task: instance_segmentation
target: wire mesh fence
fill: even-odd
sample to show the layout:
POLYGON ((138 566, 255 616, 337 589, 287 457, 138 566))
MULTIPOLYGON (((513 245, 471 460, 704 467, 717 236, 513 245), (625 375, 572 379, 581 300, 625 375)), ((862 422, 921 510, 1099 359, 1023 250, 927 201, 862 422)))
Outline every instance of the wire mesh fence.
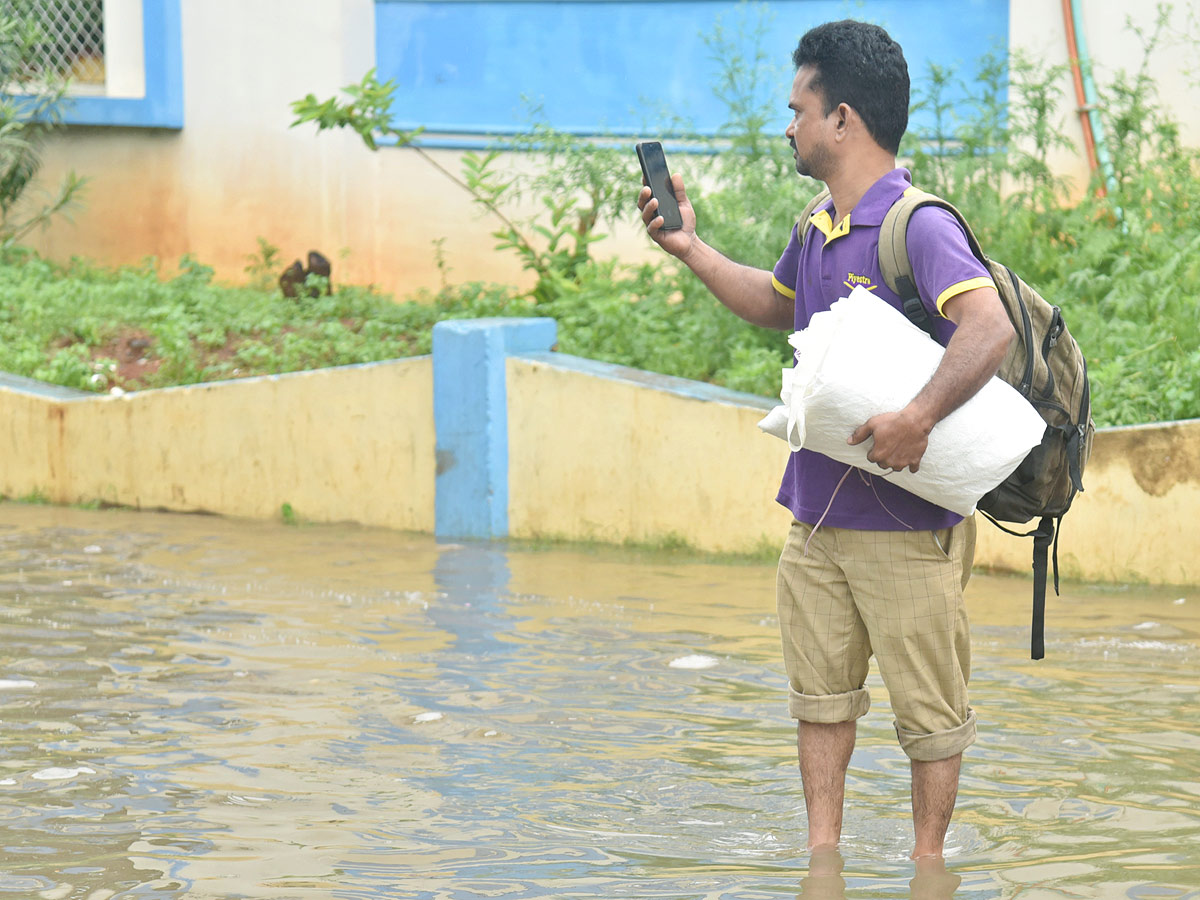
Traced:
POLYGON ((23 76, 50 81, 65 78, 77 85, 103 86, 105 78, 103 0, 0 0, 0 12, 7 18, 16 22, 18 38, 25 46, 23 76))

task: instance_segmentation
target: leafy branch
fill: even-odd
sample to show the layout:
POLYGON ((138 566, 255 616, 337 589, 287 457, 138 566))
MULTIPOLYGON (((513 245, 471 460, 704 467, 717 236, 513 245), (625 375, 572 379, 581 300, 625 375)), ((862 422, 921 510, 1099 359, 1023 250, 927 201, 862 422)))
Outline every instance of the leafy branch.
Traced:
POLYGON ((380 82, 373 68, 357 83, 343 88, 344 100, 336 97, 322 101, 312 94, 290 105, 296 117, 292 127, 311 122, 321 130, 348 128, 357 133, 371 151, 378 150, 382 139, 413 151, 466 193, 504 226, 493 232, 497 249, 515 251, 525 269, 534 273, 538 282, 530 293, 535 303, 548 301, 577 285, 580 267, 589 260, 589 245, 602 237, 594 231, 601 218, 612 218, 620 191, 628 177, 615 148, 591 146, 583 140, 541 125, 509 142, 509 150, 536 154, 545 160, 541 175, 501 175, 494 166, 501 155, 499 150, 464 154, 462 178, 450 172, 416 142, 425 129, 400 130, 393 123, 392 110, 396 81, 380 82), (526 191, 538 194, 546 211, 526 226, 519 226, 502 210, 502 203, 519 198, 526 191), (581 208, 580 197, 587 201, 581 208))
POLYGON ((394 127, 391 109, 397 84, 394 79, 380 83, 373 67, 359 83, 346 86, 342 90, 349 99, 342 101, 335 97, 322 101, 312 94, 292 103, 291 108, 296 117, 291 127, 314 122, 319 131, 348 128, 357 133, 371 152, 379 149, 378 134, 398 146, 412 149, 425 161, 468 194, 478 203, 495 216, 514 234, 519 234, 517 227, 496 205, 504 188, 486 179, 487 167, 499 154, 493 153, 481 160, 468 153, 477 165, 468 168, 467 181, 461 179, 415 142, 425 130, 422 126, 408 131, 394 127))
POLYGON ((72 172, 67 173, 57 191, 47 195, 45 203, 20 216, 19 211, 29 209, 29 195, 41 166, 40 145, 49 134, 62 126, 61 112, 68 86, 66 80, 53 73, 38 70, 35 61, 45 36, 34 18, 13 10, 11 6, 0 6, 0 163, 0 246, 16 244, 36 228, 45 227, 54 216, 69 213, 77 204, 86 181, 72 172))

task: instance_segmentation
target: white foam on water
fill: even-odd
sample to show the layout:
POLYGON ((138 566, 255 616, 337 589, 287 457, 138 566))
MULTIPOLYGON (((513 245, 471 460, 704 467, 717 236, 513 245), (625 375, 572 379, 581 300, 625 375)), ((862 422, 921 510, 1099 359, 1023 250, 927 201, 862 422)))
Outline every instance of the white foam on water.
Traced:
POLYGON ((444 718, 444 714, 440 712, 426 712, 414 716, 412 721, 415 723, 425 723, 437 721, 444 718))
POLYGON ((1107 650, 1145 650, 1162 651, 1174 653, 1184 653, 1195 649, 1191 645, 1181 644, 1174 644, 1162 641, 1148 640, 1124 640, 1117 638, 1104 638, 1100 639, 1081 639, 1077 642, 1077 646, 1087 648, 1103 648, 1107 654, 1107 650))
POLYGON ((668 663, 669 667, 679 669, 690 669, 695 670, 712 668, 719 665, 719 660, 709 656, 701 655, 696 654, 677 658, 668 663))
POLYGON ((0 690, 11 690, 35 688, 37 686, 36 682, 28 679, 8 678, 0 678, 0 690))
POLYGON ((47 781, 65 780, 77 777, 82 774, 96 774, 95 770, 86 766, 81 766, 74 768, 50 767, 39 771, 32 774, 31 777, 36 780, 47 781))
POLYGON ((89 545, 83 548, 83 552, 86 554, 98 554, 102 552, 102 548, 98 545, 89 545))
POLYGON ((0 779, 0 786, 8 786, 17 785, 17 780, 10 778, 6 778, 4 779, 0 779))
POLYGON ((1160 626, 1158 623, 1150 621, 1145 622, 1134 625, 1132 630, 1141 631, 1151 630, 1160 626))
POLYGON ((270 798, 247 795, 228 794, 227 798, 229 802, 236 805, 251 806, 258 803, 268 803, 270 798))

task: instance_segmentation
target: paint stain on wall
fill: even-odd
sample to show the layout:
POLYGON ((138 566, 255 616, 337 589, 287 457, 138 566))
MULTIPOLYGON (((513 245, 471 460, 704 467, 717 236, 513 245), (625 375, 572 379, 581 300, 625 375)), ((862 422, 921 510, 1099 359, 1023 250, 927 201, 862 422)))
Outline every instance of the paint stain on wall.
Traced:
MULTIPOLYGON (((1127 464, 1137 484, 1148 496, 1161 497, 1180 484, 1200 484, 1200 423, 1181 423, 1143 428, 1118 429, 1097 434, 1089 469, 1101 470, 1112 464, 1127 464)), ((1088 478, 1085 470, 1084 483, 1086 488, 1088 478)))

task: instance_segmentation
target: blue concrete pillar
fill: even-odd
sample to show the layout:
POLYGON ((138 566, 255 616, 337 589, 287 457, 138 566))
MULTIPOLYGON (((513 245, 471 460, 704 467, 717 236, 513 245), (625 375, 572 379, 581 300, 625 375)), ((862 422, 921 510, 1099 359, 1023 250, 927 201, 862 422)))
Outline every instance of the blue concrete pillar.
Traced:
POLYGON ((548 318, 496 318, 442 321, 434 326, 432 339, 436 444, 435 536, 439 537, 488 539, 508 536, 508 432, 505 360, 509 355, 550 350, 556 341, 556 321, 548 318))

